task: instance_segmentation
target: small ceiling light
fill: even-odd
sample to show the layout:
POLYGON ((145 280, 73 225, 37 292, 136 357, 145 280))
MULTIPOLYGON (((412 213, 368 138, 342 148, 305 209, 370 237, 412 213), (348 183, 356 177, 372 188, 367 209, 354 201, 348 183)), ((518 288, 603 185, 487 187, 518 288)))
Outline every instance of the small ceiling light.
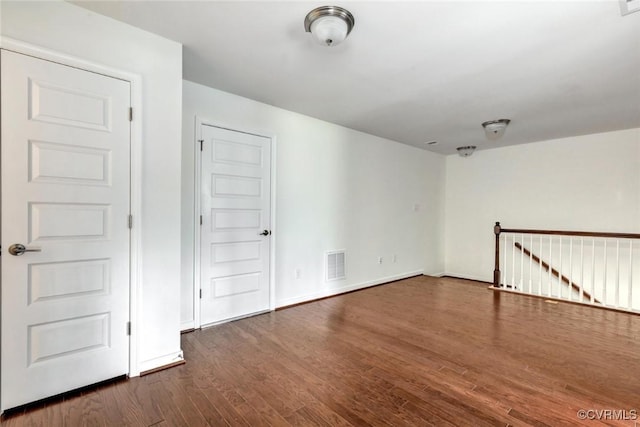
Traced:
POLYGON ((476 146, 463 146, 457 148, 458 154, 462 157, 467 157, 471 156, 476 149, 476 146))
POLYGON ((510 121, 509 119, 501 119, 497 120, 487 121, 481 124, 485 131, 486 137, 491 140, 496 140, 503 136, 510 121))
POLYGON ((640 0, 619 0, 620 4, 621 12, 622 16, 624 16, 630 14, 634 12, 639 12, 640 10, 640 0))
POLYGON ((344 41, 354 27, 355 21, 353 15, 345 9, 337 6, 323 6, 310 11, 305 18, 304 24, 306 32, 311 32, 318 43, 328 46, 335 46, 344 41))

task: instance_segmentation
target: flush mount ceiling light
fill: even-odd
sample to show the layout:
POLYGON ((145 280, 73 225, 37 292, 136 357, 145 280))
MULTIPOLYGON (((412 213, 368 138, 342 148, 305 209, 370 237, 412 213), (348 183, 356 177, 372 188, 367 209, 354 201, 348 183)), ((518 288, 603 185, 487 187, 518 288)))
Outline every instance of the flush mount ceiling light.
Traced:
POLYGON ((640 10, 640 0, 619 0, 620 2, 621 13, 623 17, 624 16, 630 14, 634 12, 639 12, 640 10))
POLYGON ((497 120, 487 121, 481 124, 485 131, 486 137, 491 140, 495 140, 500 138, 505 133, 507 126, 511 121, 508 119, 501 119, 497 120))
POLYGON ((311 32, 316 41, 321 44, 327 46, 335 46, 344 41, 351 31, 355 23, 353 15, 345 9, 337 6, 323 6, 312 10, 307 15, 304 22, 306 32, 311 32))
POLYGON ((476 149, 476 146, 464 146, 460 147, 457 147, 458 154, 462 157, 467 157, 471 156, 476 149))

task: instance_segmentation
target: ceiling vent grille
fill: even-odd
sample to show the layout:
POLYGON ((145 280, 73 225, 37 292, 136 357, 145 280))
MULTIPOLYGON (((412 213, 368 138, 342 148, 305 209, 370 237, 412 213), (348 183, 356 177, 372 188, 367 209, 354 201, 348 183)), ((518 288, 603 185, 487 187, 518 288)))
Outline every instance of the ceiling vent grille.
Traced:
POLYGON ((326 253, 326 281, 342 280, 346 278, 346 250, 339 250, 337 251, 331 251, 326 253))

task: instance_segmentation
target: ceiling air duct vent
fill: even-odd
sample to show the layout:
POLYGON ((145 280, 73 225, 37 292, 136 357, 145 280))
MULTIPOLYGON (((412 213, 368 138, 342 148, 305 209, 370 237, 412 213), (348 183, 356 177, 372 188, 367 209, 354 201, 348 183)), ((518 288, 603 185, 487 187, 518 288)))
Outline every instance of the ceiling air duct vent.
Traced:
POLYGON ((339 250, 337 251, 330 251, 326 253, 326 281, 342 280, 346 278, 346 250, 339 250))

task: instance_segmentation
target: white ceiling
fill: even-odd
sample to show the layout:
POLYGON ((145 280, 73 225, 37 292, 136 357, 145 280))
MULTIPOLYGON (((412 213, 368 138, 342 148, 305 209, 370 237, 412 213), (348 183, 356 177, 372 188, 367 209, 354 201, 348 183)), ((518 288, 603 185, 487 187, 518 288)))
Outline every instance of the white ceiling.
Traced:
POLYGON ((372 134, 423 148, 426 141, 439 141, 427 149, 445 154, 454 153, 457 146, 476 145, 481 149, 636 127, 640 127, 640 12, 621 16, 618 0, 598 1, 340 1, 335 3, 352 11, 356 22, 353 32, 343 44, 330 48, 315 44, 303 26, 304 17, 311 9, 326 4, 321 1, 107 1, 73 2, 86 8, 184 44, 184 78, 188 80, 372 134), (513 120, 504 137, 496 142, 485 139, 480 123, 501 117, 513 120))

